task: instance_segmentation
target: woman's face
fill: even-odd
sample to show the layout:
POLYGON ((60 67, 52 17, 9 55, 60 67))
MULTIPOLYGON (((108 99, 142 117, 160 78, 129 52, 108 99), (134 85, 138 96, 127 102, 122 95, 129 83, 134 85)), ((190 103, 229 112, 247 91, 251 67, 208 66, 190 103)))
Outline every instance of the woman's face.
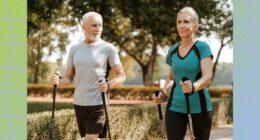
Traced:
POLYGON ((179 14, 177 17, 177 28, 179 36, 182 38, 192 37, 195 33, 197 29, 196 25, 192 20, 192 16, 188 13, 181 13, 183 14, 179 14))

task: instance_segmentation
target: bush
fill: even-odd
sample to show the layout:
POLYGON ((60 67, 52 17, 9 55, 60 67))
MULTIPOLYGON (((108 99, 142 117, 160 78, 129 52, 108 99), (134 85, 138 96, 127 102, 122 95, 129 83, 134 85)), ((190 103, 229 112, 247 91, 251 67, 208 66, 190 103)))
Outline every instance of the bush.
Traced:
MULTIPOLYGON (((41 97, 52 96, 53 88, 53 86, 49 84, 28 84, 27 87, 27 96, 36 97, 41 97)), ((58 90, 57 96, 66 97, 72 97, 72 96, 74 92, 74 86, 67 86, 65 87, 59 87, 58 90), (60 94, 61 93, 63 94, 60 94)))
POLYGON ((73 110, 65 109, 67 110, 62 110, 55 113, 55 119, 51 121, 51 112, 45 112, 29 114, 27 117, 27 139, 30 140, 42 140, 51 139, 51 135, 53 140, 58 140, 62 139, 69 140, 76 140, 79 138, 77 128, 74 112, 73 110))
MULTIPOLYGON (((153 108, 154 107, 148 106, 142 107, 142 108, 134 106, 115 106, 110 108, 109 116, 110 118, 110 124, 112 139, 121 140, 132 139, 145 140, 150 138, 148 137, 161 137, 161 131, 159 126, 159 122, 157 114, 153 108)), ((63 140, 75 140, 80 138, 75 118, 74 110, 70 109, 64 109, 66 110, 57 111, 55 114, 55 121, 51 121, 51 112, 34 113, 28 115, 27 129, 28 139, 32 140, 36 140, 40 139, 44 140, 46 139, 50 139, 50 135, 53 134, 53 138, 56 140, 64 139, 63 140)))
MULTIPOLYGON (((46 111, 52 111, 52 106, 53 106, 52 102, 27 102, 27 111, 28 115, 30 113, 34 113, 46 111)), ((73 104, 68 102, 56 102, 55 104, 55 108, 56 112, 57 110, 68 109, 73 109, 73 104)))
MULTIPOLYGON (((151 95, 154 91, 159 89, 159 88, 154 86, 148 87, 150 86, 121 86, 123 87, 118 87, 110 89, 110 99, 130 100, 151 100, 151 95)), ((39 85, 30 84, 27 86, 28 90, 28 96, 39 97, 52 96, 52 85, 41 84, 39 85)), ((223 88, 215 87, 210 87, 209 90, 211 97, 221 97, 232 96, 233 92, 232 88, 226 88, 228 87, 223 88)), ((72 97, 74 91, 74 87, 73 86, 69 86, 67 87, 62 87, 58 89, 58 96, 63 97, 72 97)))
MULTIPOLYGON (((134 139, 143 140, 159 139, 163 137, 162 133, 156 105, 133 105, 129 106, 123 105, 125 106, 109 106, 109 117, 112 139, 119 140, 136 140, 134 139)), ((75 118, 74 110, 70 109, 66 109, 55 112, 55 124, 50 121, 51 116, 51 112, 32 113, 28 115, 27 129, 28 139, 36 140, 41 139, 49 139, 51 132, 54 136, 56 140, 62 139, 67 140, 72 140, 80 138, 75 118)), ((230 104, 226 104, 229 99, 227 98, 223 100, 214 99, 213 104, 214 109, 213 116, 213 127, 221 124, 232 123, 232 115, 230 115, 232 106, 230 104), (224 122, 218 122, 222 120, 224 122), (226 117, 222 118, 219 117, 226 117)), ((163 105, 163 116, 165 111, 165 105, 163 105)))

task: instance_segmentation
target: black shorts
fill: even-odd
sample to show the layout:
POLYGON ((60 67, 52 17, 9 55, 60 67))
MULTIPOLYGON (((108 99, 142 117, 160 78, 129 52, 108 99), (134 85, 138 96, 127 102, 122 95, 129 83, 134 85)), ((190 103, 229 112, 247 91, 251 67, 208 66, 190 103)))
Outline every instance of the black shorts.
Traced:
MULTIPOLYGON (((183 140, 185 135, 188 122, 188 117, 186 113, 180 113, 168 110, 167 109, 166 116, 166 122, 167 134, 168 140, 183 140)), ((205 113, 201 113, 191 114, 192 118, 193 128, 194 134, 197 140, 209 140, 211 128, 212 121, 211 116, 211 112, 203 112, 205 113)))
POLYGON ((104 131, 106 119, 105 117, 105 113, 103 105, 91 106, 82 106, 74 105, 75 112, 79 130, 81 137, 85 137, 86 134, 99 134, 103 132, 101 131, 104 131))

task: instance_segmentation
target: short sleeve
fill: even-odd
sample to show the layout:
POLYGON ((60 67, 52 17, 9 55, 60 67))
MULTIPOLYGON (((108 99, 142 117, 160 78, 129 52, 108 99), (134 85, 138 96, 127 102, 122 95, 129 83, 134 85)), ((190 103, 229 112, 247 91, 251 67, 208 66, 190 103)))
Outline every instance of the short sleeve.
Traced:
POLYGON ((171 54, 173 53, 173 50, 175 52, 177 48, 178 50, 179 43, 177 43, 173 45, 174 46, 170 48, 167 54, 166 58, 166 62, 170 67, 172 64, 172 59, 171 56, 172 58, 171 54))
POLYGON ((75 49, 75 45, 73 48, 72 46, 69 52, 69 54, 67 60, 67 65, 69 66, 73 66, 73 50, 75 49))
POLYGON ((109 50, 108 59, 108 61, 110 66, 112 67, 116 65, 119 65, 120 64, 120 60, 118 55, 118 51, 116 49, 112 44, 109 50))
POLYGON ((166 65, 167 63, 170 67, 172 62, 170 55, 171 53, 171 49, 169 49, 167 54, 166 61, 166 65))
POLYGON ((212 60, 213 58, 213 57, 210 47, 207 43, 203 42, 202 42, 199 48, 200 50, 200 56, 201 60, 207 57, 211 57, 212 60))

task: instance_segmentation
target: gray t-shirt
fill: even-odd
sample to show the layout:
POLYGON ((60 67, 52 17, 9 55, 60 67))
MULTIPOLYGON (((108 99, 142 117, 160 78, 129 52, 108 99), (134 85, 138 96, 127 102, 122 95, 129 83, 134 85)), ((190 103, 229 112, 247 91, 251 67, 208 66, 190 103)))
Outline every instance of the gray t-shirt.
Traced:
POLYGON ((101 75, 105 75, 107 67, 107 60, 111 67, 115 66, 120 64, 120 60, 116 48, 112 44, 105 41, 101 39, 99 39, 99 40, 95 42, 90 44, 86 44, 84 41, 72 47, 70 50, 67 62, 68 67, 69 66, 73 66, 75 69, 75 75, 73 81, 75 85, 75 89, 73 99, 73 103, 77 105, 84 106, 102 105, 102 101, 101 94, 98 89, 98 81, 100 78, 97 73, 95 69, 101 69, 101 70, 104 74, 101 75))

